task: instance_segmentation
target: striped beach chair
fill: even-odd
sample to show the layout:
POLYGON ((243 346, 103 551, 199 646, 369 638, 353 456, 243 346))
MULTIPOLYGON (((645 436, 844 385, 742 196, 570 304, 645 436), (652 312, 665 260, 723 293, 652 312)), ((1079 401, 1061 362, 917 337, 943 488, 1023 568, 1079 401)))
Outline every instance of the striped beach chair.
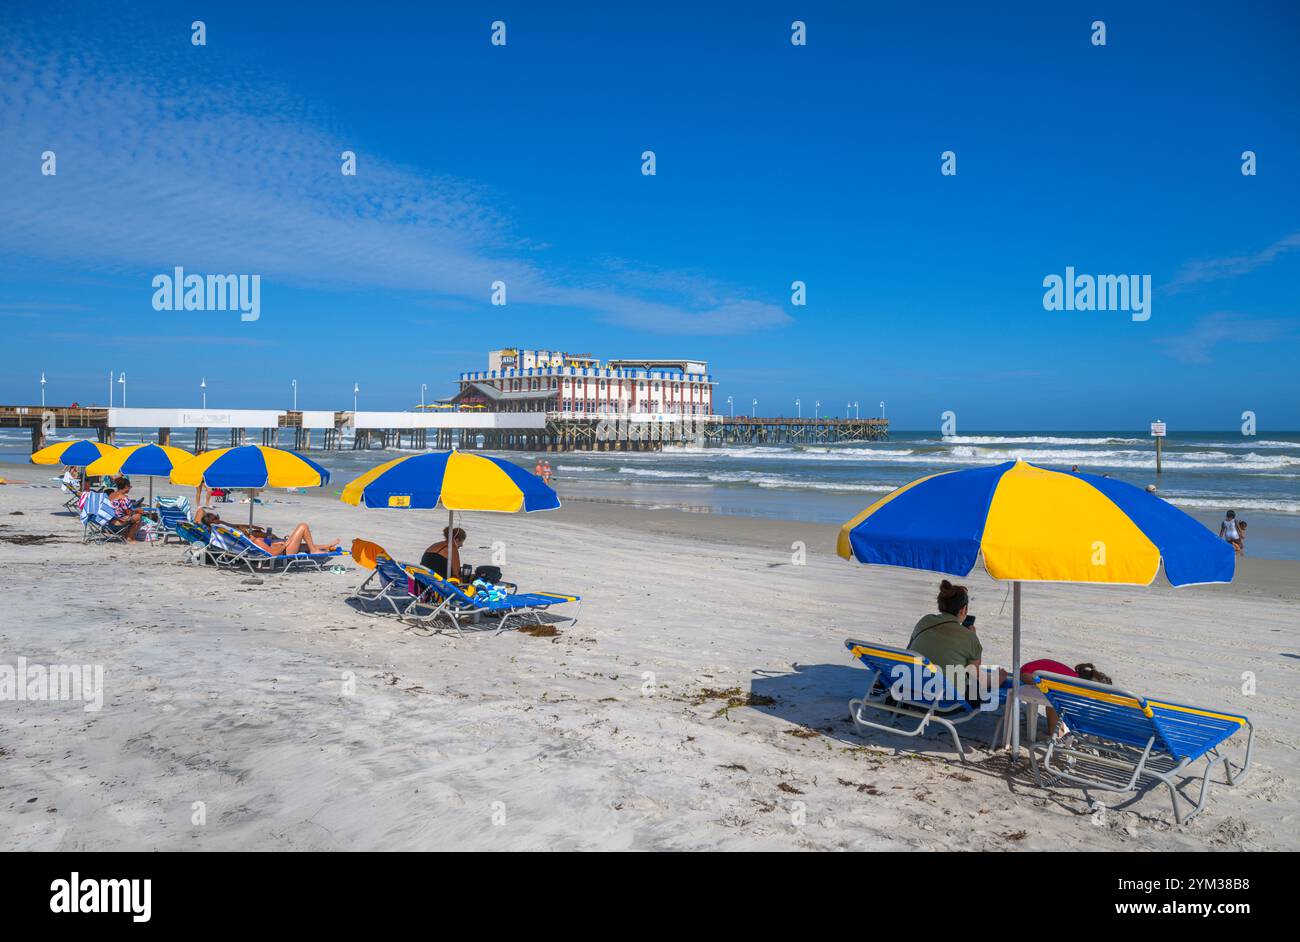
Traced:
POLYGON ((463 626, 485 624, 489 629, 495 625, 497 634, 530 621, 535 624, 542 624, 544 615, 553 607, 576 602, 574 615, 556 617, 573 625, 579 619, 581 596, 544 592, 506 594, 505 598, 491 601, 471 586, 462 586, 422 567, 408 566, 406 570, 417 587, 416 600, 407 608, 407 615, 415 623, 423 627, 431 627, 440 619, 444 619, 463 637, 463 626), (412 609, 426 609, 424 614, 415 614, 412 609))
POLYGON ((924 656, 914 651, 871 642, 849 639, 844 646, 870 671, 865 696, 849 700, 850 717, 858 730, 872 730, 910 737, 921 736, 932 722, 948 730, 961 760, 967 762, 966 751, 956 727, 986 713, 994 713, 1005 701, 1009 688, 998 688, 995 702, 990 700, 987 709, 973 704, 954 690, 948 678, 924 656), (910 728, 901 728, 895 724, 903 720, 916 721, 910 728))
POLYGON ((125 526, 115 526, 111 523, 115 518, 115 512, 106 494, 98 491, 88 491, 83 496, 79 509, 81 522, 83 526, 83 542, 89 543, 126 542, 125 526))
POLYGON ((1210 773, 1222 763, 1228 785, 1236 785, 1249 774, 1254 730, 1248 717, 1135 696, 1117 687, 1041 671, 1031 679, 1061 717, 1069 732, 1055 734, 1035 768, 1039 781, 1065 781, 1081 786, 1086 794, 1089 789, 1114 792, 1136 792, 1134 801, 1160 783, 1167 787, 1177 824, 1187 823, 1206 806, 1210 773), (1192 809, 1184 815, 1177 783, 1197 777, 1193 766, 1202 761, 1206 764, 1200 773, 1201 787, 1195 803, 1183 796, 1192 809), (1244 729, 1246 733, 1244 760, 1238 767, 1218 751, 1222 745, 1244 729))

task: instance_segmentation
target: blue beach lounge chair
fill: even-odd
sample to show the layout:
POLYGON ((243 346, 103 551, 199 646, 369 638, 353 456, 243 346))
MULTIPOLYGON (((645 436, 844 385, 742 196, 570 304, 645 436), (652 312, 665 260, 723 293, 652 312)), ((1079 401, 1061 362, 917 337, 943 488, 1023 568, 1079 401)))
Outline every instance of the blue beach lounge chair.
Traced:
MULTIPOLYGON (((376 547, 376 551, 368 555, 373 564, 373 570, 366 580, 346 599, 370 602, 381 602, 387 604, 400 619, 415 597, 409 591, 410 578, 405 565, 395 560, 381 548, 376 547)), ((355 559, 358 548, 358 541, 354 541, 353 552, 355 559)), ((364 566, 367 556, 362 555, 360 564, 364 566)), ((363 610, 360 614, 375 614, 363 610)))
POLYGON ((126 527, 121 525, 115 526, 111 523, 115 518, 115 512, 106 494, 94 491, 88 491, 81 502, 80 511, 80 519, 83 525, 83 542, 91 543, 126 542, 126 527))
MULTIPOLYGON (((948 729, 962 762, 967 761, 966 752, 956 728, 987 711, 959 696, 939 669, 921 654, 907 649, 851 639, 844 643, 849 652, 867 667, 870 672, 866 695, 849 701, 850 716, 857 728, 875 730, 910 737, 921 736, 932 722, 948 729), (911 730, 893 725, 901 718, 917 721, 911 730), (876 722, 869 715, 869 711, 884 714, 888 719, 887 723, 876 722)), ((1009 687, 998 689, 998 708, 1005 702, 1009 687)))
POLYGON ((512 617, 518 625, 531 620, 536 624, 543 624, 542 615, 554 606, 578 602, 574 616, 560 616, 572 626, 578 619, 581 600, 579 596, 552 593, 512 593, 496 601, 489 601, 471 587, 464 587, 422 567, 410 566, 406 570, 415 582, 420 594, 407 610, 407 614, 417 624, 428 628, 443 617, 463 638, 463 625, 482 623, 484 617, 494 619, 498 635, 512 626, 512 617), (412 609, 428 609, 425 615, 412 614, 412 609))
POLYGON ((189 500, 185 497, 171 498, 160 497, 155 500, 158 518, 162 533, 162 541, 165 545, 171 538, 182 539, 177 529, 177 525, 182 522, 191 523, 189 500))
POLYGON ((324 571, 326 566, 346 555, 342 548, 326 553, 304 553, 273 555, 248 538, 244 533, 225 524, 216 523, 211 526, 211 534, 208 545, 212 560, 221 568, 245 568, 251 573, 264 572, 283 573, 295 568, 303 568, 324 571))
POLYGON ((1133 800, 1155 785, 1164 784, 1168 790, 1178 825, 1190 820, 1206 806, 1210 772, 1222 762, 1228 785, 1235 785, 1248 775, 1253 745, 1253 727, 1247 717, 1139 697, 1113 686, 1041 671, 1032 677, 1069 730, 1054 736, 1044 752, 1041 767, 1034 761, 1038 782, 1064 780, 1090 790, 1139 793, 1133 800), (1181 810, 1176 779, 1195 779, 1194 763, 1205 760, 1198 797, 1187 815, 1181 810), (1236 766, 1218 751, 1220 746, 1244 728, 1247 732, 1243 765, 1236 766), (1053 766, 1053 759, 1064 760, 1053 766))
POLYGON ((173 524, 170 531, 181 541, 186 544, 186 553, 190 556, 188 561, 206 564, 213 563, 212 555, 209 549, 210 532, 207 527, 188 520, 181 520, 173 524))

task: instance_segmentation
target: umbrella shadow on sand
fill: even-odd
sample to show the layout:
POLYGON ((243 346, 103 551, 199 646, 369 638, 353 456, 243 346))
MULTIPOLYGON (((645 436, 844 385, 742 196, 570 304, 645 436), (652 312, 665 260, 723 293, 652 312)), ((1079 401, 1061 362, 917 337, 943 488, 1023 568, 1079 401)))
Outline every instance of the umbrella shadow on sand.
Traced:
MULTIPOLYGON (((958 727, 969 762, 962 764, 947 730, 934 723, 921 736, 911 737, 874 730, 858 730, 849 716, 848 700, 863 697, 869 673, 853 664, 792 664, 789 671, 754 670, 751 682, 751 707, 792 724, 791 734, 802 739, 820 735, 851 746, 928 757, 972 770, 1005 776, 1010 769, 1003 753, 990 751, 989 744, 997 723, 997 714, 990 713, 958 727)), ((1033 777, 1025 762, 1013 772, 1018 784, 1032 784, 1033 777)), ((908 729, 915 728, 916 720, 900 718, 900 727, 908 729)))
MULTIPOLYGON (((978 717, 958 727, 969 761, 962 763, 946 730, 935 723, 920 737, 910 737, 873 730, 857 730, 848 714, 848 700, 862 697, 866 687, 867 671, 850 664, 792 664, 789 671, 755 670, 752 675, 749 707, 791 723, 790 735, 809 739, 822 736, 850 746, 878 751, 886 762, 891 758, 916 758, 937 762, 949 768, 963 782, 976 775, 1003 782, 1014 793, 1030 792, 1077 816, 1089 816, 1095 811, 1088 794, 1073 790, 1060 792, 1049 784, 1040 786, 1026 757, 1013 764, 1008 752, 989 748, 997 722, 997 714, 978 717)), ((1102 797, 1112 810, 1127 810, 1142 799, 1142 793, 1123 798, 1103 793, 1102 797)), ((900 726, 915 728, 915 720, 900 719, 900 726)), ((1159 818, 1149 808, 1138 816, 1159 818)))

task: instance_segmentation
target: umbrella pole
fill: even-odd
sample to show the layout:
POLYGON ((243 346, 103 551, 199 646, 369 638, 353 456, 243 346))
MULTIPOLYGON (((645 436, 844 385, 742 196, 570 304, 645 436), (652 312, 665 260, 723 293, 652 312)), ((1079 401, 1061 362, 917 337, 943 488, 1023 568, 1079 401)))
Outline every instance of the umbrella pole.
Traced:
POLYGON ((454 511, 449 509, 449 519, 447 540, 446 555, 447 562, 445 575, 449 581, 452 577, 452 558, 454 546, 454 511))
POLYGON ((249 510, 249 524, 251 528, 253 522, 254 504, 254 493, 252 489, 248 490, 250 512, 249 510))
POLYGON ((1021 581, 1016 581, 1013 585, 1013 602, 1012 677, 1011 716, 1009 720, 1012 724, 1012 763, 1019 759, 1020 736, 1020 723, 1018 690, 1020 682, 1021 595, 1021 581))

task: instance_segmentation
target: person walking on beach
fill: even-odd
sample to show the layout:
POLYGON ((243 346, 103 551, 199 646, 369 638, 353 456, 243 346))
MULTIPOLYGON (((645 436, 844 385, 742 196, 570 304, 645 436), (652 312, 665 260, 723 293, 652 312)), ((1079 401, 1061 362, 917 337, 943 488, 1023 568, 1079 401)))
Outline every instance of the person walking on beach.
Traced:
POLYGON ((544 483, 549 486, 550 484, 553 472, 548 460, 543 459, 542 466, 541 476, 544 483))
POLYGON ((1225 518, 1220 527, 1219 537, 1232 545, 1237 553, 1243 552, 1244 548, 1241 530, 1246 525, 1237 523, 1235 510, 1227 510, 1225 518))

